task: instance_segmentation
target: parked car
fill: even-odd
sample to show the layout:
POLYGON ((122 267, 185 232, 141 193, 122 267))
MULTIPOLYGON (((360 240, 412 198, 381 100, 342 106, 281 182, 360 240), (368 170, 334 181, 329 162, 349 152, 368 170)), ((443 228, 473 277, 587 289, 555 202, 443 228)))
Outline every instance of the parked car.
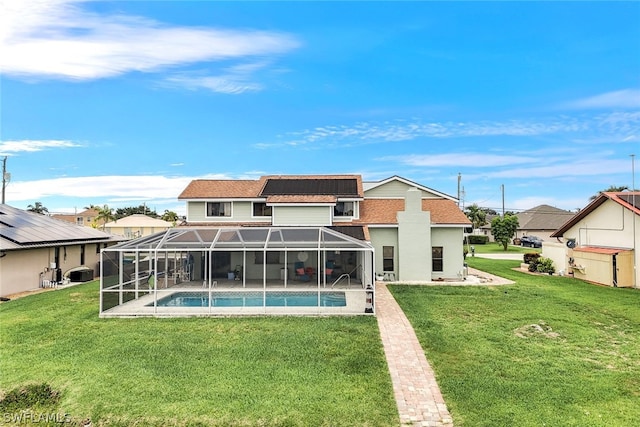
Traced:
POLYGON ((520 245, 524 247, 539 248, 543 247, 542 246, 542 241, 539 237, 529 235, 525 235, 520 238, 520 245))

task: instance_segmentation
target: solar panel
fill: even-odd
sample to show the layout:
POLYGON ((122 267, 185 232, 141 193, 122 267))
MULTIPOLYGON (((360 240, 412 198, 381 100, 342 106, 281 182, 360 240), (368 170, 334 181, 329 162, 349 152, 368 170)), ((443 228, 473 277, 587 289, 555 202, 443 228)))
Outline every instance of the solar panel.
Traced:
POLYGON ((621 195, 618 195, 619 198, 630 204, 636 208, 640 208, 640 195, 638 194, 625 194, 621 195))
POLYGON ((85 240, 108 239, 109 235, 98 230, 55 219, 47 216, 22 210, 5 205, 0 205, 0 214, 2 214, 2 220, 0 228, 0 236, 15 243, 22 244, 28 244, 50 242, 85 240))
POLYGON ((283 195, 330 195, 358 197, 357 179, 346 178, 344 179, 269 179, 266 184, 260 196, 283 195))

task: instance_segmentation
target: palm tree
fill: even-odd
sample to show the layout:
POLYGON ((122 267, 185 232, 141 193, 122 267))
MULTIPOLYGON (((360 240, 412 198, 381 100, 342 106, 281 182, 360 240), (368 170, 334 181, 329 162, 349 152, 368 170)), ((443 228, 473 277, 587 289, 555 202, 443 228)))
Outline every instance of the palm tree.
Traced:
POLYGON ((162 215, 161 219, 168 222, 176 223, 178 219, 178 217, 177 213, 173 212, 174 211, 165 210, 163 215, 162 215))
POLYGON ((106 204, 102 207, 93 207, 97 210, 98 214, 96 217, 96 221, 98 222, 102 221, 102 226, 103 232, 105 229, 105 223, 113 221, 116 219, 113 212, 113 209, 108 207, 106 204))
POLYGON ((476 204, 472 204, 466 208, 466 215, 472 223, 474 229, 478 228, 486 224, 486 212, 476 204))
POLYGON ((601 193, 606 192, 621 192, 629 189, 629 187, 627 186, 613 186, 613 185, 606 189, 601 191, 595 195, 591 196, 589 200, 595 200, 601 193))
POLYGON ((28 211, 40 214, 46 214, 49 212, 47 208, 40 202, 35 202, 35 205, 31 205, 31 204, 27 206, 27 211, 28 211))

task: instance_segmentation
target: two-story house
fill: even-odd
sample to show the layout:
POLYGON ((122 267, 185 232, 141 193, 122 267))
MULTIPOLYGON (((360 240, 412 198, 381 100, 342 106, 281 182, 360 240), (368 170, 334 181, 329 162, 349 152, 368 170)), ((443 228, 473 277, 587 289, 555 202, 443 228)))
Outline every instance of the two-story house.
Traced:
MULTIPOLYGON (((186 225, 194 227, 211 226, 299 226, 326 227, 354 238, 369 242, 375 250, 375 271, 378 276, 389 280, 420 281, 459 279, 463 266, 463 230, 471 224, 457 206, 455 198, 397 176, 377 182, 363 182, 360 175, 264 176, 256 180, 193 180, 178 197, 187 204, 186 225)), ((349 265, 347 255, 340 258, 338 265, 349 265)))
POLYGON ((360 175, 305 175, 301 176, 264 176, 255 180, 193 180, 178 197, 186 203, 186 219, 184 223, 165 232, 133 240, 104 251, 100 316, 125 315, 209 315, 282 313, 313 314, 374 312, 375 280, 415 281, 460 280, 463 273, 463 230, 471 224, 458 207, 453 197, 396 176, 377 182, 363 182, 360 175))

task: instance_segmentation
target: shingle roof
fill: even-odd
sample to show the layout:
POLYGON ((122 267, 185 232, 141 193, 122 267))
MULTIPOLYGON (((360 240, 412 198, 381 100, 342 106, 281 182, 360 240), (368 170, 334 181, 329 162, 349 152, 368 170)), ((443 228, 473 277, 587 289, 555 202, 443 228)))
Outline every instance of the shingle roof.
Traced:
POLYGON ((178 197, 178 199, 220 198, 257 198, 264 183, 263 179, 259 180, 192 180, 189 184, 178 197))
MULTIPOLYGON (((397 224, 397 212, 405 210, 404 199, 365 199, 360 205, 360 218, 359 222, 370 224, 397 224)), ((431 212, 431 224, 449 224, 472 225, 469 220, 453 201, 444 199, 422 199, 422 210, 431 212)))
POLYGON ((575 213, 557 208, 549 205, 544 204, 522 212, 516 214, 519 224, 518 230, 555 230, 575 215, 575 213))
POLYGON ((225 198, 255 198, 273 195, 283 196, 288 195, 327 195, 343 197, 362 198, 364 194, 360 175, 275 175, 273 176, 264 176, 257 180, 193 180, 178 197, 178 199, 202 199, 225 198))
POLYGON ((602 192, 590 203, 576 214, 573 217, 551 234, 551 237, 562 237, 564 233, 608 200, 612 201, 619 204, 637 215, 640 215, 640 208, 633 204, 634 200, 637 206, 637 199, 640 199, 640 191, 636 191, 634 192, 602 192))

